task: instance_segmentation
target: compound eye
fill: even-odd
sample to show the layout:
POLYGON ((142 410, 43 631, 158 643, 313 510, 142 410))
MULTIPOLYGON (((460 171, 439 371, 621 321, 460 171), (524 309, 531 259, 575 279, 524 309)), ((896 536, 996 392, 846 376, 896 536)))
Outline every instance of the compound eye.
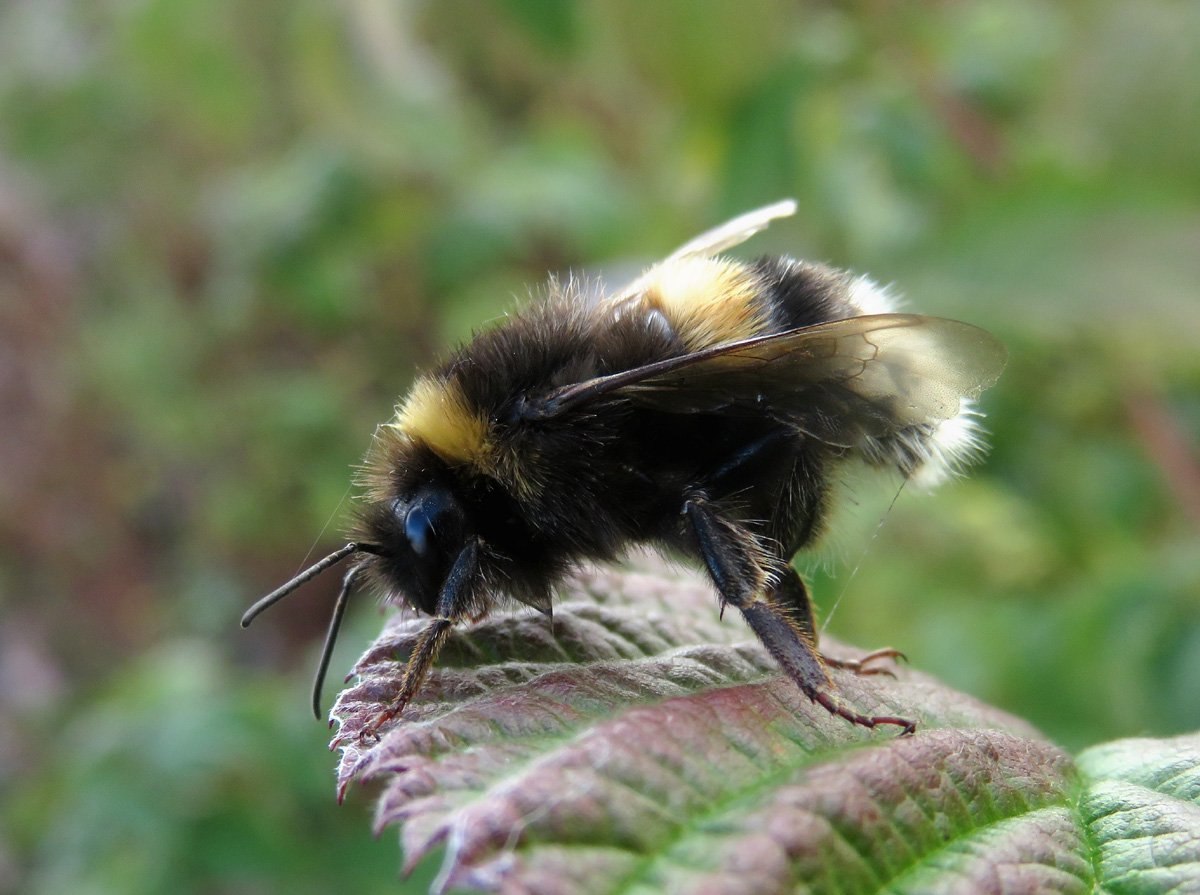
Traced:
POLYGON ((412 549, 418 556, 425 557, 430 553, 435 532, 434 525, 434 518, 427 507, 417 504, 410 508, 405 519, 405 533, 412 549))
POLYGON ((444 550, 448 539, 452 540, 459 528, 461 513, 452 495, 444 489, 432 487, 420 491, 404 515, 404 531, 413 553, 424 560, 440 552, 439 543, 444 550))

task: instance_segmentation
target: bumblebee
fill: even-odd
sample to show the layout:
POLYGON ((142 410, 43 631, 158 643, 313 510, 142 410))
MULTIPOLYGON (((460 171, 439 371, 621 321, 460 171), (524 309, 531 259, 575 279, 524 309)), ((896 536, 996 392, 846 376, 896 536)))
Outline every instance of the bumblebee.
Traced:
POLYGON ((796 553, 815 544, 828 517, 834 486, 846 464, 863 463, 934 485, 976 457, 982 444, 972 400, 999 377, 1007 356, 993 335, 963 322, 899 312, 891 295, 868 278, 814 263, 769 256, 749 263, 720 255, 796 209, 788 200, 750 212, 690 241, 613 296, 574 280, 551 283, 548 295, 462 346, 440 367, 418 378, 390 421, 377 428, 361 472, 363 494, 349 542, 252 606, 242 624, 330 567, 350 558, 332 617, 313 691, 313 712, 349 595, 362 586, 431 617, 409 657, 398 694, 359 734, 373 736, 396 719, 416 693, 455 624, 485 616, 507 597, 550 615, 555 585, 580 561, 610 561, 639 544, 692 558, 709 573, 721 606, 736 608, 778 664, 807 697, 855 725, 915 727, 907 718, 863 715, 839 699, 827 668, 834 665, 870 673, 869 661, 897 653, 885 649, 852 663, 821 656, 809 591, 790 563, 796 553))

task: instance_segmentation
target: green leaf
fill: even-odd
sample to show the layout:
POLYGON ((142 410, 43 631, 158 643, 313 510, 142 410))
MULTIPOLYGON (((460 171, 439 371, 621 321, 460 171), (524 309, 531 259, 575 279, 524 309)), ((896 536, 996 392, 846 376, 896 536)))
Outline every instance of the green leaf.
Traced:
POLYGON ((482 891, 597 892, 1148 892, 1187 891, 1200 875, 1200 736, 1114 743, 1086 751, 1076 761, 1025 723, 904 667, 894 677, 834 673, 841 697, 862 712, 914 716, 921 725, 912 738, 854 727, 812 704, 780 673, 737 618, 719 619, 712 590, 701 579, 654 570, 586 570, 567 586, 552 622, 529 611, 494 616, 458 630, 418 700, 378 740, 357 738, 357 730, 391 699, 422 619, 394 620, 354 669, 360 680, 338 699, 341 792, 353 781, 383 783, 374 821, 378 830, 398 824, 408 869, 442 849, 441 886, 482 891))
POLYGON ((1200 733, 1163 740, 1139 739, 1122 740, 1086 749, 1077 760, 1086 783, 1079 807, 1095 856, 1097 871, 1111 893, 1200 892, 1200 733))

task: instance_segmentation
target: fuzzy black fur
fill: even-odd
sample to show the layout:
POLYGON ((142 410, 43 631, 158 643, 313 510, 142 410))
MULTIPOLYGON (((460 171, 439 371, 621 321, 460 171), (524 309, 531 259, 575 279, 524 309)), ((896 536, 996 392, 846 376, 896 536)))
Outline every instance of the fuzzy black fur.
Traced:
MULTIPOLYGON (((827 491, 825 469, 840 450, 802 436, 794 422, 770 414, 669 412, 640 406, 619 394, 605 396, 579 410, 549 421, 522 420, 520 404, 553 389, 682 355, 685 346, 657 316, 650 326, 644 316, 626 315, 614 320, 595 314, 578 296, 559 294, 530 307, 462 347, 432 375, 458 386, 470 404, 493 422, 498 439, 521 467, 521 476, 536 486, 521 496, 471 467, 444 464, 417 440, 394 444, 387 456, 374 458, 393 472, 393 500, 367 507, 355 539, 380 546, 380 554, 366 559, 372 578, 395 597, 431 613, 437 598, 430 586, 454 558, 441 552, 425 564, 409 554, 402 518, 415 494, 433 482, 455 494, 471 535, 484 546, 477 590, 468 609, 474 615, 503 594, 540 607, 548 605, 552 588, 564 571, 582 559, 612 559, 633 544, 647 544, 696 555, 695 538, 682 515, 685 499, 697 493, 762 539, 764 550, 781 567, 819 535, 827 491)), ((767 258, 752 264, 773 330, 779 332, 852 315, 854 308, 845 302, 846 275, 817 265, 767 258)))
MULTIPOLYGON (((860 716, 839 703, 816 646, 812 610, 804 584, 789 566, 792 555, 816 541, 827 513, 831 469, 862 445, 866 461, 908 470, 931 431, 901 427, 890 397, 855 385, 855 368, 871 362, 871 329, 843 328, 849 349, 837 338, 794 331, 862 314, 850 299, 854 280, 844 272, 787 259, 764 258, 745 266, 766 328, 758 334, 778 356, 732 358, 726 347, 690 351, 662 310, 635 302, 614 306, 561 289, 472 340, 430 375, 446 395, 456 395, 488 431, 478 458, 447 460, 428 446, 420 431, 379 434, 366 466, 372 494, 352 536, 361 549, 354 568, 389 599, 436 617, 410 661, 400 693, 371 729, 398 714, 416 690, 453 622, 480 616, 506 596, 549 613, 553 587, 580 560, 611 560, 633 545, 648 545, 693 558, 708 570, 723 603, 737 608, 781 665, 811 699, 856 724, 913 724, 901 718, 860 716), (672 367, 666 378, 641 372, 653 364, 672 367), (637 370, 617 386, 602 378, 637 370)), ((894 317, 895 328, 922 326, 921 318, 894 317)))

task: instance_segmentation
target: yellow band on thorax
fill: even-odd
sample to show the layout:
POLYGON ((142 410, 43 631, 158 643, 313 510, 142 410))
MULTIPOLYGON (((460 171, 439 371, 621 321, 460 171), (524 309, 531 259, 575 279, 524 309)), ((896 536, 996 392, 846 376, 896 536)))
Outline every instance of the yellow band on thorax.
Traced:
POLYGON ((403 403, 398 407, 395 419, 387 425, 405 436, 423 442, 447 462, 487 467, 491 450, 491 430, 487 419, 480 413, 472 409, 456 384, 429 377, 421 377, 414 385, 403 403))

